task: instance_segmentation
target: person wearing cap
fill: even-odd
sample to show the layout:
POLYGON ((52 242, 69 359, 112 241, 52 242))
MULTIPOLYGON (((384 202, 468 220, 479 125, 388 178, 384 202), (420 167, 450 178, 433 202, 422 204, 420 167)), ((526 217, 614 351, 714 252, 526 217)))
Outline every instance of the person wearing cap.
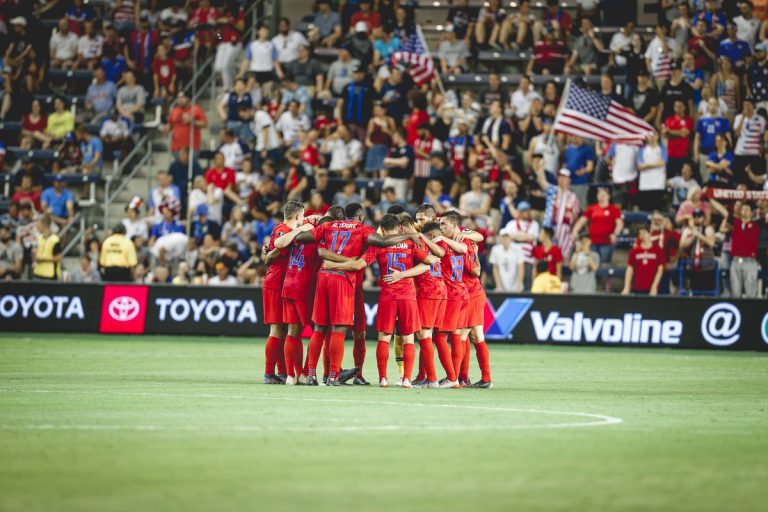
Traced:
POLYGON ((361 65, 366 69, 370 67, 373 61, 374 55, 374 48, 370 36, 370 27, 365 21, 360 21, 353 25, 353 33, 348 36, 346 43, 350 49, 351 56, 360 61, 361 65))
POLYGON ((523 254, 519 246, 512 242, 511 230, 503 229, 499 233, 499 239, 500 243, 496 243, 491 249, 488 262, 492 266, 492 270, 495 284, 495 291, 500 292, 515 293, 519 293, 523 291, 524 262, 523 254))
POLYGON ((589 223, 589 234, 593 248, 600 256, 601 263, 610 264, 612 259, 614 248, 617 238, 625 228, 621 210, 616 206, 610 203, 611 195, 608 188, 600 187, 597 193, 597 203, 588 206, 573 227, 572 234, 575 239, 584 227, 589 223))
POLYGON ((353 80, 344 87, 337 103, 336 118, 347 125, 352 137, 362 142, 366 140, 367 125, 372 116, 374 96, 374 89, 365 81, 366 75, 365 67, 356 66, 352 68, 353 80))
POLYGON ((510 221, 504 228, 509 232, 513 242, 518 246, 523 254, 524 268, 524 285, 526 290, 530 289, 533 277, 533 267, 535 260, 533 257, 533 252, 534 246, 539 237, 540 227, 538 221, 532 219, 530 202, 525 201, 521 201, 517 206, 518 215, 516 219, 510 221))
POLYGON ((52 220, 50 216, 44 215, 36 222, 39 233, 36 246, 33 252, 33 275, 35 279, 55 281, 62 277, 61 261, 63 248, 59 236, 51 231, 52 220))
POLYGON ((733 18, 733 22, 737 28, 737 38, 747 42, 752 49, 758 39, 758 33, 762 22, 753 14, 754 6, 751 0, 738 0, 738 6, 740 11, 739 15, 733 18))
POLYGON ((191 229, 191 236, 194 237, 199 246, 202 242, 204 237, 210 234, 215 240, 219 240, 221 233, 221 229, 219 225, 208 217, 209 211, 207 204, 200 204, 196 207, 195 214, 197 218, 192 224, 191 229))
POLYGON ((745 78, 747 95, 752 97, 756 110, 764 109, 768 109, 768 44, 761 42, 755 45, 755 50, 754 57, 751 64, 748 68, 745 78))
POLYGON ((113 228, 112 234, 105 239, 102 245, 99 260, 99 265, 101 269, 103 280, 109 282, 132 282, 133 278, 133 270, 137 264, 136 248, 130 238, 126 237, 126 228, 124 224, 120 223, 113 228))
MULTIPOLYGON (((27 20, 20 15, 9 20, 13 32, 3 58, 3 77, 4 95, 2 101, 2 108, 0 112, 0 117, 6 117, 12 107, 12 100, 18 97, 18 93, 24 90, 29 91, 37 90, 36 76, 37 70, 36 60, 38 56, 35 51, 31 35, 27 31, 27 20)), ((13 109, 19 108, 18 103, 13 109)))
POLYGON ((58 174, 53 178, 53 185, 45 189, 41 196, 41 207, 57 225, 63 226, 72 220, 74 216, 75 197, 68 189, 65 179, 62 175, 58 174))
POLYGON ((352 58, 350 44, 345 44, 340 47, 337 59, 329 66, 326 79, 324 85, 324 90, 336 97, 340 97, 345 87, 352 81, 353 69, 361 65, 360 61, 356 58, 352 58))
POLYGON ((190 138, 192 141, 192 149, 197 151, 201 148, 202 129, 208 126, 207 116, 201 107, 196 104, 192 104, 190 98, 181 90, 177 95, 176 103, 169 115, 165 131, 171 133, 171 144, 170 149, 172 153, 177 154, 181 149, 190 147, 190 138))
POLYGON ((722 56, 727 56, 731 61, 738 72, 743 72, 746 64, 752 53, 751 48, 748 42, 738 39, 737 34, 738 27, 735 23, 731 22, 727 24, 727 37, 720 42, 717 53, 718 58, 722 56))
POLYGON ((23 250, 21 246, 15 239, 10 225, 6 223, 0 223, 0 280, 7 280, 20 279, 23 268, 23 250))
POLYGON ((280 18, 278 25, 278 34, 272 38, 272 43, 277 53, 277 60, 283 68, 289 63, 295 61, 298 57, 298 47, 310 45, 305 37, 300 31, 292 30, 289 18, 280 18))
POLYGON ((340 15, 335 10, 331 9, 330 0, 319 0, 316 3, 319 10, 315 13, 309 33, 309 40, 314 44, 319 44, 326 47, 334 47, 343 35, 341 19, 340 15))
POLYGON ((466 65, 466 60, 470 55, 469 47, 464 39, 458 39, 453 26, 449 24, 444 28, 443 33, 437 54, 440 64, 441 72, 445 74, 452 73, 459 74, 464 72, 466 65))
POLYGON ((674 113, 674 104, 678 99, 683 101, 687 112, 694 112, 693 97, 694 99, 694 92, 690 85, 685 81, 680 67, 680 63, 676 61, 672 61, 669 65, 670 71, 670 75, 669 79, 660 90, 658 107, 656 111, 655 125, 660 128, 665 119, 674 113))

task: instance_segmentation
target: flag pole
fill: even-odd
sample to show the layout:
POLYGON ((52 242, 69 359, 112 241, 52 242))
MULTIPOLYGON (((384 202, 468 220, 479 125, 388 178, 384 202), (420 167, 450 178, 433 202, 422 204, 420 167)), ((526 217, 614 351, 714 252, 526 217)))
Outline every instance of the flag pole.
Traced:
POLYGON ((431 51, 426 41, 421 28, 421 24, 416 24, 417 34, 422 45, 427 53, 434 64, 434 75, 438 85, 438 87, 444 98, 446 94, 446 91, 442 82, 438 69, 437 64, 431 54, 431 51))
POLYGON ((568 78, 559 104, 549 137, 547 141, 547 146, 551 146, 553 142, 555 135, 555 127, 563 109, 565 104, 566 104, 571 84, 571 80, 572 79, 568 78))

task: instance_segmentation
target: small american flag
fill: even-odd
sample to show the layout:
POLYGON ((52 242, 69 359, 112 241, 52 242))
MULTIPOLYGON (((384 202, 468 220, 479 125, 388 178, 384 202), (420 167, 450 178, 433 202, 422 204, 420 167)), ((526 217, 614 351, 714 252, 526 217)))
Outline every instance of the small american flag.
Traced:
POLYGON ((435 67, 434 62, 427 48, 424 46, 418 33, 414 32, 408 38, 401 46, 399 50, 392 55, 391 60, 393 65, 401 64, 406 65, 412 78, 418 86, 430 81, 434 73, 435 67))
POLYGON ((606 142, 618 142, 635 145, 643 145, 648 135, 655 133, 652 126, 614 100, 601 94, 595 93, 571 84, 569 86, 560 111, 555 120, 554 129, 559 132, 606 142))

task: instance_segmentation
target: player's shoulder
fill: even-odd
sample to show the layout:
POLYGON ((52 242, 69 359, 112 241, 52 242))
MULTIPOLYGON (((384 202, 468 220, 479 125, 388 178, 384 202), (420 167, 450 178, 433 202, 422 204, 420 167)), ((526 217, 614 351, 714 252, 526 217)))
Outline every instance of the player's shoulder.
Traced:
POLYGON ((278 236, 280 236, 287 233, 291 231, 291 228, 285 224, 284 223, 280 223, 273 228, 272 235, 273 237, 278 236))

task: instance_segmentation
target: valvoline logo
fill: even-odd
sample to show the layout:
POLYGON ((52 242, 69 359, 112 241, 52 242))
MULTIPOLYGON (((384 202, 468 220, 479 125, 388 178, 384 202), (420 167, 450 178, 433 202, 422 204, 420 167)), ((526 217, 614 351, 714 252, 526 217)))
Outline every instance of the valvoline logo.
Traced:
POLYGON ((487 339, 493 339, 506 340, 511 339, 513 330, 529 310, 533 303, 533 299, 529 298, 509 298, 504 301, 497 311, 489 300, 487 300, 484 315, 485 335, 487 339))

